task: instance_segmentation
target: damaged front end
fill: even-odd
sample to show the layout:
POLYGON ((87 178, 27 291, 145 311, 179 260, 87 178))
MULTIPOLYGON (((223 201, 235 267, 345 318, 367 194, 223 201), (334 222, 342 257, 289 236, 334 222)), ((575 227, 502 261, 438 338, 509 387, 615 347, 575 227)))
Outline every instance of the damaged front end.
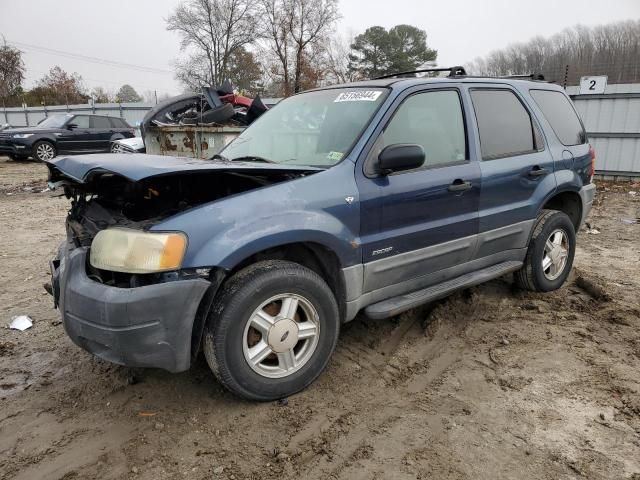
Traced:
MULTIPOLYGON (((67 240, 61 245, 58 256, 52 262, 52 292, 56 305, 60 308, 66 331, 74 342, 95 355, 115 363, 138 367, 157 367, 172 371, 182 371, 189 367, 192 353, 197 351, 203 319, 224 272, 214 266, 204 265, 184 268, 181 261, 188 247, 188 232, 161 232, 152 230, 153 226, 172 216, 201 205, 308 174, 314 169, 218 161, 205 162, 144 155, 90 155, 55 159, 48 163, 50 187, 63 191, 71 203, 66 222, 67 240)), ((203 222, 216 220, 203 217, 203 222)))

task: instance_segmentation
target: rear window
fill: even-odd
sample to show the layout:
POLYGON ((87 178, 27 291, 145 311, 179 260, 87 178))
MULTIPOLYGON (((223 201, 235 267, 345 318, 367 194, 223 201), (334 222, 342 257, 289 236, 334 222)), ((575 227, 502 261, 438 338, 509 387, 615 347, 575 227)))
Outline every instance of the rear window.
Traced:
POLYGON ((118 128, 130 128, 128 124, 123 120, 119 118, 111 117, 109 117, 109 121, 110 120, 113 127, 118 128))
POLYGON ((568 98, 561 92, 545 90, 530 90, 530 93, 536 103, 539 107, 558 138, 565 146, 577 145, 586 143, 586 135, 579 119, 568 98))
POLYGON ((510 90, 473 89, 471 95, 479 130, 482 158, 486 160, 518 155, 536 151, 536 133, 529 113, 517 96, 510 90))

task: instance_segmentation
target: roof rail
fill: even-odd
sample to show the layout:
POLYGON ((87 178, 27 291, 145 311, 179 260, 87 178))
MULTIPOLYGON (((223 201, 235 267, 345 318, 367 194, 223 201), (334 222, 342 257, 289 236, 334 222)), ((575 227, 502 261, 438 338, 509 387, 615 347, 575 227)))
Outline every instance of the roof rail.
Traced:
POLYGON ((545 78, 543 74, 537 73, 532 73, 530 74, 523 74, 509 75, 497 77, 500 78, 525 79, 527 79, 539 81, 545 81, 545 78))
POLYGON ((466 70, 461 66, 452 66, 454 67, 442 68, 431 68, 400 72, 381 76, 373 78, 375 80, 384 79, 396 77, 404 75, 420 73, 431 72, 438 72, 449 71, 449 77, 458 76, 466 76, 466 70))

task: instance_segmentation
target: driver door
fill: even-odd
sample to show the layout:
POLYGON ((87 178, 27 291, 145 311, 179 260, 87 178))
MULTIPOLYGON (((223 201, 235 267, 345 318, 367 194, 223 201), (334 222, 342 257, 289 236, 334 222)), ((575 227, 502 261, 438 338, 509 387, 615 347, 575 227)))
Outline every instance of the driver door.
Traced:
POLYGON ((425 88, 408 93, 396 102, 395 109, 386 121, 367 156, 363 174, 358 179, 360 194, 364 273, 364 293, 392 286, 395 294, 411 291, 437 283, 430 274, 468 262, 472 258, 477 239, 480 184, 480 171, 475 153, 471 153, 467 132, 471 130, 465 117, 462 93, 456 88, 425 88), (375 165, 380 151, 386 146, 400 143, 422 145, 426 154, 425 162, 421 168, 384 175, 376 173, 375 165))
POLYGON ((90 149, 90 125, 89 116, 85 115, 76 115, 69 120, 65 125, 64 130, 58 137, 57 143, 59 151, 64 152, 77 152, 90 149), (67 128, 70 125, 76 125, 76 127, 72 129, 67 128))

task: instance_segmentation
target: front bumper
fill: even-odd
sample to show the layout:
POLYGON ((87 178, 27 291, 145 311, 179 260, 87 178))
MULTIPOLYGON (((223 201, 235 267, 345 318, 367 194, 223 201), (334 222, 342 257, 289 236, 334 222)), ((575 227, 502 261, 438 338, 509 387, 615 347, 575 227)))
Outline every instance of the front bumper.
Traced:
POLYGON ((131 367, 154 367, 176 372, 187 370, 190 365, 192 330, 198 307, 211 282, 203 279, 185 279, 133 288, 118 288, 105 285, 91 279, 86 275, 87 247, 71 249, 66 241, 60 249, 59 257, 52 262, 52 285, 55 299, 60 309, 65 330, 74 343, 100 358, 114 363, 131 367))
POLYGON ((579 190, 579 194, 581 198, 582 202, 582 217, 580 223, 581 226, 586 219, 592 207, 596 191, 596 186, 593 182, 584 186, 579 190))
POLYGON ((27 156, 31 154, 31 145, 27 143, 20 140, 10 139, 0 139, 0 153, 5 154, 23 155, 27 156))

